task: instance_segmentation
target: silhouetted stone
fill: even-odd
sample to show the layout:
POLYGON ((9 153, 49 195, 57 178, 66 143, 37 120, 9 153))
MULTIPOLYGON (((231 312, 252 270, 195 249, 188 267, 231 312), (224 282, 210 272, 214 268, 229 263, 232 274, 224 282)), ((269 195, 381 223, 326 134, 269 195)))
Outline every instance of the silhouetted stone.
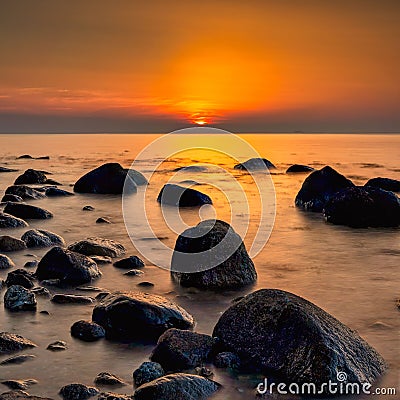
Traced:
POLYGON ((89 398, 98 394, 100 392, 94 387, 90 387, 83 384, 73 383, 68 385, 64 386, 60 389, 59 394, 66 400, 85 400, 89 398))
POLYGON ((310 172, 314 171, 314 168, 304 165, 295 164, 291 166, 286 170, 286 173, 303 173, 310 172))
POLYGON ((242 163, 240 163, 234 166, 234 169, 241 170, 253 171, 264 170, 274 169, 276 168, 274 164, 270 161, 264 158, 252 158, 242 163))
POLYGON ((53 215, 50 211, 31 205, 23 203, 14 203, 8 202, 4 208, 4 212, 23 219, 48 219, 53 217, 53 215))
POLYGON ((150 282, 146 281, 145 281, 138 283, 137 286, 142 287, 154 287, 154 284, 150 282))
POLYGON ((74 323, 71 327, 71 335, 76 338, 89 342, 93 342, 105 337, 105 331, 103 327, 94 322, 81 320, 74 323))
POLYGON ((111 221, 104 217, 99 217, 96 221, 96 223, 100 223, 111 224, 111 221))
POLYGON ((143 362, 133 373, 133 377, 134 385, 137 387, 154 380, 165 375, 165 373, 162 367, 159 363, 155 362, 143 362))
POLYGON ((125 269, 132 269, 143 268, 145 265, 143 261, 139 257, 135 256, 131 256, 117 261, 113 264, 116 268, 125 269))
POLYGON ((1 367, 2 366, 6 365, 21 364, 25 362, 33 359, 37 357, 35 355, 21 354, 23 355, 19 355, 8 358, 0 362, 1 367))
POLYGON ((15 169, 14 169, 6 167, 0 166, 0 173, 15 172, 19 170, 15 169))
POLYGON ((94 381, 97 385, 113 385, 111 386, 118 385, 125 385, 125 382, 119 377, 113 374, 106 372, 100 372, 96 377, 94 381))
POLYGON ((7 252, 17 251, 22 250, 27 248, 25 242, 17 238, 11 237, 13 236, 4 235, 0 237, 0 251, 7 252))
POLYGON ((5 282, 7 287, 9 287, 15 285, 19 285, 24 287, 28 289, 30 289, 34 287, 34 278, 33 274, 23 269, 17 269, 13 271, 8 273, 7 277, 5 282))
POLYGON ((0 332, 0 354, 10 353, 23 350, 29 348, 36 347, 36 344, 22 336, 12 333, 4 332, 0 332))
POLYGON ((37 302, 34 293, 20 285, 14 285, 9 287, 6 292, 4 296, 4 307, 11 311, 15 311, 36 310, 37 302))
POLYGON ((121 244, 113 240, 100 238, 96 237, 91 237, 77 242, 76 242, 67 247, 68 249, 75 252, 89 256, 95 255, 98 256, 105 256, 114 258, 119 257, 125 254, 125 247, 121 244))
POLYGON ((58 304, 89 304, 93 303, 93 299, 91 297, 79 295, 63 294, 59 293, 52 296, 51 301, 58 304))
POLYGON ((12 194, 5 194, 2 199, 1 202, 23 202, 23 201, 22 197, 12 194))
POLYGON ((35 158, 30 155, 26 154, 25 154, 17 157, 15 158, 17 159, 33 159, 35 158))
POLYGON ((207 195, 194 189, 188 188, 183 187, 175 184, 166 184, 161 190, 159 194, 157 199, 158 203, 167 205, 183 207, 192 207, 199 206, 207 204, 212 204, 211 198, 207 195))
POLYGON ((98 264, 108 264, 112 263, 112 258, 107 256, 99 256, 91 255, 90 258, 96 262, 98 264))
POLYGON ((123 274, 127 276, 139 276, 144 275, 144 272, 140 270, 136 269, 132 269, 123 274))
POLYGON ((96 209, 92 206, 88 205, 86 206, 85 206, 81 209, 84 211, 93 211, 96 209))
POLYGON ((72 196, 75 194, 73 193, 68 191, 53 187, 48 187, 47 189, 46 187, 45 193, 47 197, 59 197, 72 196))
POLYGON ((365 185, 366 186, 376 187, 384 190, 396 192, 400 192, 400 180, 397 180, 388 178, 376 177, 378 178, 373 178, 368 181, 365 185))
POLYGON ((21 238, 26 244, 28 248, 37 247, 48 247, 57 245, 61 246, 65 246, 65 242, 62 237, 54 233, 44 230, 40 230, 32 229, 25 232, 21 238))
POLYGON ((7 269, 14 267, 15 267, 15 265, 13 261, 7 256, 2 254, 0 254, 0 270, 7 269))
POLYGON ((29 261, 24 264, 24 268, 36 268, 38 264, 38 261, 36 260, 31 260, 33 261, 29 261))
POLYGON ((25 200, 32 200, 44 198, 45 196, 43 193, 38 190, 29 187, 24 185, 14 185, 9 187, 8 187, 5 192, 7 194, 15 195, 25 200))
POLYGON ((6 213, 1 213, 0 211, 0 228, 9 228, 26 227, 28 226, 27 222, 22 219, 18 218, 6 213))
POLYGON ((28 169, 21 175, 17 177, 14 183, 15 185, 32 184, 41 184, 46 182, 47 178, 45 174, 41 171, 36 170, 32 169, 28 169))
POLYGON ((46 349, 48 350, 57 352, 58 351, 63 351, 67 349, 67 343, 64 341, 59 340, 54 342, 53 342, 48 345, 46 349))

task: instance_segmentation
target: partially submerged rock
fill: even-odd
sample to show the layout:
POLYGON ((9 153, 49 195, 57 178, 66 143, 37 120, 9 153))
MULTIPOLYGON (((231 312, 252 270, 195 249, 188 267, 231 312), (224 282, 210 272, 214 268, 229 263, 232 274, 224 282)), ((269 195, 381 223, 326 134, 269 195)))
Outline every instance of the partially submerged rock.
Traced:
POLYGON ((100 392, 94 387, 90 387, 83 384, 75 383, 63 386, 58 393, 66 400, 85 400, 89 398, 98 394, 100 392))
POLYGON ((94 381, 97 385, 109 385, 113 386, 118 385, 125 385, 125 383, 121 378, 116 375, 106 372, 100 372, 96 377, 94 381))
POLYGON ((37 357, 35 355, 23 354, 21 355, 13 356, 6 359, 0 362, 1 367, 2 366, 6 365, 21 364, 26 362, 27 361, 32 360, 37 357))
POLYGON ((28 248, 39 247, 61 246, 65 246, 65 242, 63 238, 55 233, 40 229, 36 230, 36 229, 26 231, 21 238, 26 244, 28 248))
POLYGON ((74 193, 64 190, 54 187, 48 187, 47 189, 46 187, 45 193, 47 197, 58 197, 73 196, 74 194, 74 193))
POLYGON ((39 184, 46 183, 47 179, 46 175, 41 171, 32 169, 28 169, 21 175, 17 177, 14 183, 15 185, 32 184, 39 184))
POLYGON ((64 294, 59 293, 52 296, 51 301, 58 304, 89 304, 93 303, 93 299, 92 298, 88 296, 65 294, 64 294))
POLYGON ((53 399, 45 397, 41 397, 32 395, 24 391, 20 390, 12 390, 14 391, 5 392, 0 395, 0 400, 53 400, 53 399))
POLYGON ((378 178, 373 178, 368 181, 365 185, 366 186, 376 187, 384 190, 396 192, 400 192, 400 180, 392 179, 388 178, 376 177, 378 178))
POLYGON ((311 167, 306 165, 294 164, 295 165, 291 165, 286 171, 286 173, 305 173, 314 171, 314 168, 311 167))
POLYGON ((145 265, 143 261, 137 256, 131 256, 117 261, 113 264, 116 268, 125 269, 134 269, 143 268, 145 265))
POLYGON ((23 350, 24 349, 36 347, 36 344, 20 335, 12 333, 4 332, 0 332, 0 354, 10 353, 23 350))
POLYGON ((33 274, 29 272, 24 269, 17 269, 8 273, 7 277, 5 282, 7 287, 10 287, 14 285, 19 285, 24 287, 28 289, 30 289, 34 287, 34 278, 33 274))
POLYGON ((38 382, 34 379, 26 379, 24 380, 4 380, 0 382, 2 384, 10 388, 10 389, 19 390, 24 390, 28 388, 30 386, 37 383, 38 382))
POLYGON ((53 217, 53 214, 49 211, 42 208, 27 204, 23 203, 14 203, 8 202, 4 208, 4 212, 15 216, 16 217, 24 219, 48 219, 53 217))
POLYGON ((105 331, 103 327, 96 323, 89 321, 81 320, 74 323, 71 327, 71 335, 76 338, 80 339, 84 341, 91 342, 98 340, 105 337, 105 331))
POLYGON ((0 236, 0 251, 7 252, 11 252, 16 251, 23 250, 27 248, 25 242, 17 238, 7 235, 2 235, 4 236, 0 236))
POLYGON ((157 200, 157 202, 161 204, 174 206, 185 207, 192 207, 201 206, 207 204, 212 204, 211 198, 207 195, 201 192, 194 189, 188 188, 174 184, 165 184, 159 193, 157 200))
POLYGON ((264 170, 274 169, 276 168, 274 164, 270 161, 264 158, 252 158, 242 163, 240 163, 234 166, 234 169, 241 170, 253 171, 264 170))
POLYGON ((9 194, 16 195, 25 200, 29 200, 40 199, 45 197, 45 195, 39 191, 30 187, 23 185, 15 185, 8 187, 4 193, 9 194))
POLYGON ((100 238, 96 237, 89 237, 89 238, 74 243, 67 247, 69 250, 88 256, 96 255, 97 256, 104 256, 113 258, 123 256, 125 253, 125 248, 122 244, 117 242, 113 240, 100 238))
POLYGON ((19 170, 15 169, 14 169, 6 167, 0 166, 0 173, 15 172, 19 170))
POLYGON ((26 227, 28 226, 27 222, 22 219, 16 217, 12 215, 5 213, 0 213, 0 228, 11 228, 26 227))
POLYGON ((5 194, 2 199, 1 202, 23 202, 23 201, 22 197, 12 194, 5 194))
POLYGON ((111 221, 108 219, 104 217, 100 217, 96 220, 96 224, 97 223, 101 224, 99 223, 111 224, 111 221))
POLYGON ((46 349, 52 351, 63 351, 67 349, 67 344, 66 342, 61 340, 57 340, 49 344, 46 349))
POLYGON ((156 362, 143 362, 133 373, 133 377, 134 385, 137 387, 154 380, 165 375, 164 370, 160 364, 156 362))
POLYGON ((23 286, 17 285, 13 285, 8 288, 4 296, 4 307, 11 311, 27 311, 36 310, 37 304, 35 294, 28 289, 24 288, 23 286))
POLYGON ((98 264, 108 264, 112 263, 112 258, 107 256, 97 256, 91 255, 90 258, 98 264))
POLYGON ((0 270, 7 269, 14 267, 15 267, 15 265, 13 261, 7 256, 2 254, 0 254, 0 270))

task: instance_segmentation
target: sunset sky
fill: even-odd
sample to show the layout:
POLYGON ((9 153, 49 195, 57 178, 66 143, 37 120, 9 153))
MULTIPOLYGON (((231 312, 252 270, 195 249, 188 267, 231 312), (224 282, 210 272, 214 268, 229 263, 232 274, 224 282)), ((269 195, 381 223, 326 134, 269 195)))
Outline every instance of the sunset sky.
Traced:
POLYGON ((394 0, 314 0, 239 1, 233 0, 172 1, 36 0, 0 0, 0 132, 164 132, 196 124, 208 124, 237 132, 277 132, 298 130, 320 132, 400 132, 400 1, 394 0))

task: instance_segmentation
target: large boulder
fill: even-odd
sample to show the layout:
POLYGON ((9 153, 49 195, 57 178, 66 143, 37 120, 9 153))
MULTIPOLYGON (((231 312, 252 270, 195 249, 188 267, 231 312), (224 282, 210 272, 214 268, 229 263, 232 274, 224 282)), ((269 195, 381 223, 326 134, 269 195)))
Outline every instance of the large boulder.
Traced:
POLYGON ((105 256, 113 258, 123 256, 125 253, 125 247, 121 244, 115 241, 109 239, 105 239, 96 237, 91 237, 84 240, 79 241, 72 244, 67 248, 70 250, 84 255, 91 256, 105 256))
POLYGON ((26 249, 27 248, 25 242, 17 238, 7 235, 2 235, 4 236, 0 236, 0 251, 7 252, 17 251, 26 249))
POLYGON ((242 163, 240 163, 234 166, 234 169, 241 170, 252 171, 265 170, 274 169, 276 168, 274 164, 270 161, 264 158, 252 158, 242 163))
POLYGON ((65 246, 65 242, 62 237, 54 233, 44 230, 40 230, 32 229, 24 233, 21 238, 26 244, 28 248, 37 247, 47 247, 59 245, 60 246, 65 246))
POLYGON ((332 195, 343 189, 354 186, 354 184, 349 180, 329 166, 325 166, 323 169, 312 172, 305 180, 301 188, 296 197, 295 202, 296 206, 303 208, 308 211, 321 212, 323 209, 326 203, 332 195))
POLYGON ((24 350, 24 349, 36 347, 36 344, 22 336, 12 333, 4 332, 0 332, 0 354, 4 354, 24 350))
POLYGON ((291 165, 286 171, 286 173, 290 174, 291 173, 305 173, 314 171, 314 168, 313 168, 309 166, 297 164, 293 164, 295 165, 291 165))
POLYGON ((18 218, 6 213, 1 213, 0 211, 0 228, 9 228, 26 227, 28 226, 27 222, 22 219, 18 218))
POLYGON ((135 391, 134 396, 135 400, 202 400, 206 399, 215 393, 219 389, 220 385, 215 382, 200 376, 180 373, 177 373, 164 376, 141 386, 135 391))
POLYGON ((266 376, 278 378, 281 382, 301 384, 311 382, 318 386, 329 381, 337 382, 337 372, 345 372, 349 382, 357 383, 372 382, 387 368, 382 357, 355 332, 323 310, 305 299, 284 291, 272 289, 262 289, 248 295, 225 311, 214 328, 213 336, 218 338, 218 344, 222 351, 229 351, 237 354, 240 358, 242 368, 247 371, 266 374, 266 376))
POLYGON ((46 182, 47 178, 43 171, 40 171, 32 169, 28 169, 21 175, 17 177, 14 183, 15 185, 32 184, 41 184, 46 182))
POLYGON ((150 358, 152 361, 157 362, 167 371, 171 371, 176 372, 191 369, 202 365, 210 360, 213 346, 215 341, 211 336, 204 334, 172 328, 163 333, 158 340, 157 344, 150 358))
POLYGON ((107 337, 121 339, 148 339, 152 340, 156 339, 169 328, 189 329, 194 326, 194 319, 188 312, 173 302, 161 296, 138 292, 117 292, 106 295, 100 303, 94 308, 92 316, 93 321, 104 327, 106 331, 107 337))
POLYGON ((39 263, 36 271, 36 275, 39 280, 59 279, 61 285, 79 285, 90 282, 94 279, 99 277, 102 275, 95 262, 87 256, 59 247, 54 247, 45 254, 39 263))
POLYGON ((196 226, 185 230, 177 239, 172 259, 171 272, 173 279, 183 286, 191 286, 201 288, 222 289, 240 287, 256 282, 257 274, 254 265, 247 252, 242 240, 229 224, 219 220, 207 220, 201 222, 196 226))
POLYGON ((15 265, 13 261, 6 255, 0 254, 0 270, 7 269, 14 267, 15 267, 15 265))
POLYGON ((164 370, 160 364, 155 362, 144 362, 132 373, 134 385, 137 387, 154 380, 165 375, 164 370))
POLYGON ((45 195, 41 192, 28 186, 22 185, 15 185, 8 187, 5 192, 7 194, 17 195, 18 196, 25 200, 29 200, 40 199, 45 197, 45 195))
MULTIPOLYGON (((124 189, 125 180, 128 174, 128 170, 123 168, 119 163, 106 163, 82 176, 74 185, 74 191, 78 193, 116 194, 122 194, 124 189)), ((134 192, 137 190, 135 180, 139 173, 135 174, 133 170, 129 172, 130 182, 129 188, 130 192, 134 192)))
POLYGON ((359 186, 345 189, 332 196, 325 206, 324 211, 324 215, 327 221, 334 224, 345 225, 356 228, 377 227, 396 227, 400 225, 400 200, 394 193, 370 186, 358 187, 359 186))
POLYGON ((207 195, 201 192, 194 189, 188 188, 183 187, 175 184, 165 184, 159 193, 157 200, 158 203, 167 205, 183 207, 190 207, 201 206, 207 204, 212 204, 211 198, 207 195))
POLYGON ((368 181, 365 185, 366 186, 370 186, 379 188, 384 190, 396 192, 400 192, 400 180, 392 179, 388 178, 376 177, 378 178, 373 178, 369 180, 368 181))
POLYGON ((28 289, 27 289, 22 286, 18 285, 14 285, 9 287, 6 292, 4 296, 4 307, 11 311, 15 311, 36 310, 37 304, 35 294, 28 289))
POLYGON ((23 203, 14 203, 8 202, 4 208, 4 212, 12 215, 19 218, 26 219, 48 219, 53 217, 53 214, 49 211, 42 208, 27 204, 23 203))

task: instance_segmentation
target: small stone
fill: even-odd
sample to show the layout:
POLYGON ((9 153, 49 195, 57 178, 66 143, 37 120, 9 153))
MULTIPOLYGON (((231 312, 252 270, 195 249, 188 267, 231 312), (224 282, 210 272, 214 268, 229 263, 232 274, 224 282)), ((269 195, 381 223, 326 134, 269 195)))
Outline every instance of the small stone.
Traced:
POLYGON ((126 269, 134 269, 143 268, 145 265, 143 261, 139 257, 135 256, 131 256, 117 261, 113 264, 115 268, 126 269))
POLYGON ((9 214, 0 212, 0 228, 8 228, 27 227, 28 223, 22 219, 13 216, 9 214))
POLYGON ((100 223, 111 224, 111 221, 104 217, 99 217, 96 221, 96 223, 100 223))
POLYGON ((142 287, 154 287, 154 284, 150 282, 144 281, 139 283, 138 282, 137 286, 142 287))
POLYGON ((36 260, 31 260, 33 261, 29 261, 24 264, 24 268, 36 268, 38 264, 38 261, 36 260))
POLYGON ((22 286, 18 285, 14 285, 9 287, 6 292, 4 296, 4 307, 11 311, 27 311, 36 310, 37 304, 35 294, 30 291, 22 286))
POLYGON ((13 261, 7 256, 2 254, 0 254, 0 270, 11 268, 16 266, 15 265, 13 261))
POLYGON ((195 370, 196 375, 202 376, 207 378, 211 378, 214 374, 213 373, 209 368, 203 366, 201 367, 196 367, 195 370))
POLYGON ((47 288, 39 286, 31 289, 32 292, 36 295, 46 297, 50 297, 51 295, 50 291, 47 288))
POLYGON ((89 342, 95 341, 104 337, 105 337, 105 331, 103 327, 94 322, 81 320, 74 323, 71 327, 71 335, 76 338, 89 342))
POLYGON ((100 392, 95 387, 91 387, 81 384, 77 383, 73 383, 62 387, 58 393, 66 400, 85 400, 89 398, 98 394, 100 392))
POLYGON ((0 382, 4 385, 5 385, 11 389, 16 390, 24 390, 26 389, 33 384, 37 384, 38 382, 37 380, 33 379, 28 379, 24 380, 5 380, 0 382))
POLYGON ((136 387, 143 385, 165 375, 165 373, 162 367, 159 363, 155 362, 143 362, 133 373, 133 380, 136 387))
POLYGON ((96 209, 92 206, 88 205, 86 206, 85 206, 81 209, 84 211, 93 211, 96 209))
POLYGON ((133 396, 122 394, 110 392, 101 392, 98 396, 98 400, 133 400, 133 396))
POLYGON ((122 379, 115 375, 107 372, 100 372, 95 379, 94 382, 99 385, 125 385, 125 383, 122 379))
POLYGON ((112 263, 112 258, 107 256, 101 256, 91 255, 90 258, 98 264, 107 264, 112 263))
POLYGON ((47 350, 54 351, 62 351, 67 349, 67 343, 64 341, 59 340, 51 343, 47 346, 47 350))
POLYGON ((10 353, 12 352, 19 351, 24 349, 36 347, 36 344, 22 336, 12 333, 4 332, 0 332, 0 354, 10 353))
POLYGON ((139 276, 144 275, 144 272, 140 270, 136 269, 132 269, 123 274, 129 276, 139 276))
POLYGON ((2 235, 4 236, 0 236, 0 251, 7 252, 17 251, 26 249, 26 244, 22 240, 6 235, 2 235))
POLYGON ((7 287, 10 287, 14 285, 19 285, 24 287, 28 289, 30 289, 34 287, 34 278, 33 274, 29 272, 24 269, 18 269, 8 273, 5 283, 6 283, 7 287))
POLYGON ((19 364, 21 364, 27 361, 34 359, 37 356, 33 355, 29 355, 23 354, 22 355, 14 356, 6 359, 1 362, 0 361, 0 365, 19 364))

